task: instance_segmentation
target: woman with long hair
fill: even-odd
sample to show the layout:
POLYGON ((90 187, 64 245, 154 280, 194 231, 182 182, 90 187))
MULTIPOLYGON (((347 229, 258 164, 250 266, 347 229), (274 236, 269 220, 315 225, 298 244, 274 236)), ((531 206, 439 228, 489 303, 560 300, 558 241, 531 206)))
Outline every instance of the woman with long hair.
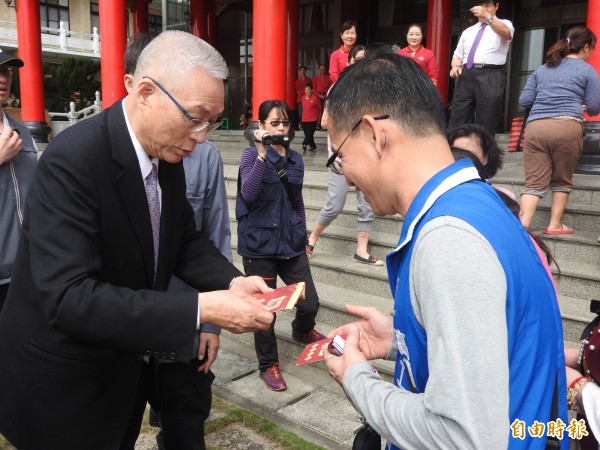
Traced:
POLYGON ((519 103, 526 108, 531 108, 526 127, 526 137, 524 147, 525 187, 521 196, 521 221, 526 228, 530 226, 539 201, 549 188, 552 194, 550 220, 543 233, 550 235, 572 234, 574 230, 563 223, 563 217, 568 198, 573 186, 572 178, 583 148, 583 113, 585 107, 588 114, 593 116, 600 112, 600 80, 594 68, 585 62, 594 50, 597 42, 595 34, 587 28, 579 26, 568 30, 565 37, 554 44, 546 53, 545 64, 531 74, 520 96, 519 103))

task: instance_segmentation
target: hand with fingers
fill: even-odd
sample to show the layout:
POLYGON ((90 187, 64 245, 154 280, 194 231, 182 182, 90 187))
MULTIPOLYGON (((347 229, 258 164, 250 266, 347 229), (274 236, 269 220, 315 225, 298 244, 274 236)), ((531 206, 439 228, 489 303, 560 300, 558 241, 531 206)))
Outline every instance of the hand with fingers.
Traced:
POLYGON ((17 130, 10 127, 11 126, 6 126, 3 131, 0 135, 0 165, 4 164, 14 158, 21 150, 23 146, 23 142, 17 130))
POLYGON ((336 335, 348 335, 350 329, 354 328, 358 329, 360 336, 360 351, 364 353, 365 357, 369 360, 377 359, 386 357, 391 347, 393 340, 393 325, 391 317, 383 313, 374 307, 366 307, 347 304, 344 306, 349 313, 361 319, 360 320, 340 327, 330 332, 328 337, 333 337, 336 335))
POLYGON ((260 277, 238 277, 234 282, 230 290, 224 291, 217 291, 202 293, 200 300, 200 319, 202 323, 209 323, 237 334, 268 329, 273 319, 273 314, 252 295, 254 293, 271 291, 260 277))
POLYGON ((220 346, 220 338, 218 334, 207 332, 201 332, 200 335, 198 357, 200 364, 198 367, 198 372, 203 372, 207 374, 217 357, 220 346))

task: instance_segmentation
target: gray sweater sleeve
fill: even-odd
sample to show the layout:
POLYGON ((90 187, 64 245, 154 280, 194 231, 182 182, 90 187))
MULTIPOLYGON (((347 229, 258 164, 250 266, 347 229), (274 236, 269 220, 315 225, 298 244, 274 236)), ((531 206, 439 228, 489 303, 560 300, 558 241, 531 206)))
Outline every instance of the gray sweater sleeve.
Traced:
POLYGON ((450 217, 440 217, 427 223, 420 233, 413 252, 410 274, 411 302, 417 318, 427 332, 429 377, 424 394, 413 394, 384 381, 364 362, 354 364, 346 370, 343 380, 344 389, 353 404, 382 436, 405 450, 426 448, 507 449, 509 433, 508 360, 506 318, 506 281, 503 270, 492 247, 475 229, 463 221, 450 217))

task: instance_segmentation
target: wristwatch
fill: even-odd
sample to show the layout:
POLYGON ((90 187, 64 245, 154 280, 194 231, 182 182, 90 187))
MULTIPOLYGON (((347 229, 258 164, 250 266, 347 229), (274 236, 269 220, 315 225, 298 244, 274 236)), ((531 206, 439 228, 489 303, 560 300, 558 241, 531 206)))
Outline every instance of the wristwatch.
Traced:
POLYGON ((493 21, 495 17, 494 15, 490 15, 490 16, 486 21, 487 24, 491 24, 493 21))

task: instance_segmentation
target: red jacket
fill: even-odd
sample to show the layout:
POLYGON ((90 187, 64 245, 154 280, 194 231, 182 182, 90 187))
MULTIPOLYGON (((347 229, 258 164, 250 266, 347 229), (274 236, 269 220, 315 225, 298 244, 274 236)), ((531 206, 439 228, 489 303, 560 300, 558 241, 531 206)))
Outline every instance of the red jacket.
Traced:
POLYGON ((322 110, 321 100, 313 93, 308 99, 303 95, 301 100, 302 106, 302 122, 315 122, 319 120, 319 117, 322 110))
POLYGON ((310 77, 306 77, 302 78, 296 79, 295 86, 297 93, 297 102, 300 103, 305 94, 304 90, 306 85, 312 84, 312 81, 310 77))
POLYGON ((398 55, 411 58, 421 67, 432 81, 437 84, 438 70, 434 53, 421 45, 415 52, 408 46, 404 48, 397 50, 398 55))
POLYGON ((313 79, 313 86, 314 92, 317 96, 321 95, 326 95, 331 85, 330 76, 326 74, 322 76, 317 74, 313 79))
POLYGON ((346 48, 342 44, 340 48, 332 52, 330 59, 329 70, 329 74, 331 83, 335 83, 342 71, 347 67, 348 63, 348 56, 349 50, 344 49, 346 48))

